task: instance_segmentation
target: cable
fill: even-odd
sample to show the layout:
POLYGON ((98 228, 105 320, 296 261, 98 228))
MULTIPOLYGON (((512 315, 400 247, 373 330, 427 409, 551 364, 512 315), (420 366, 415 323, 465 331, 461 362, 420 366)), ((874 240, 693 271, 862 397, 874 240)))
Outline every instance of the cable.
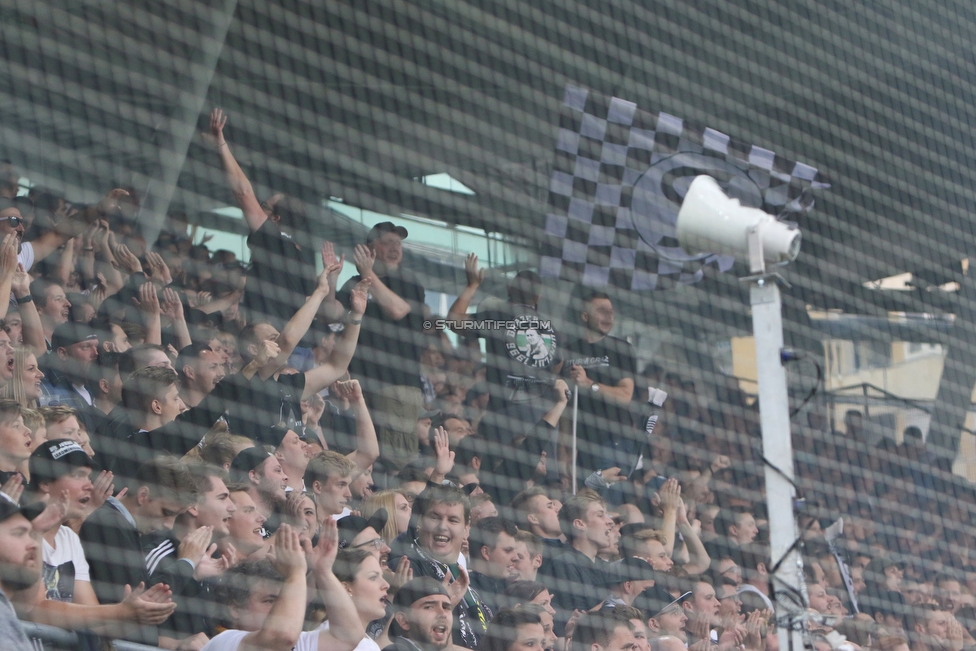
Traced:
POLYGON ((823 381, 823 370, 816 358, 804 352, 789 348, 784 348, 781 352, 781 359, 784 364, 792 361, 805 360, 809 361, 815 366, 817 377, 816 382, 802 401, 797 407, 790 412, 789 417, 791 419, 803 409, 818 392, 823 381))

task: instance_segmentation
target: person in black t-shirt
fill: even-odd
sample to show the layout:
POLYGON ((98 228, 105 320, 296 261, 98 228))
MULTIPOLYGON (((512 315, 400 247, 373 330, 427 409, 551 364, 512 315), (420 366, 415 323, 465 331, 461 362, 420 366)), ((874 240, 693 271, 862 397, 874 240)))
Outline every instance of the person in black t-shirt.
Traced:
POLYGON ((308 241, 307 222, 302 204, 294 198, 279 198, 265 209, 258 201, 250 182, 231 152, 223 134, 226 118, 220 109, 213 109, 209 132, 203 136, 215 147, 225 171, 228 183, 243 213, 250 232, 247 242, 251 252, 251 263, 242 304, 247 310, 251 321, 262 319, 280 326, 295 314, 315 288, 315 251, 312 246, 298 244, 308 241))
POLYGON ((360 380, 372 412, 379 439, 383 469, 395 472, 418 456, 416 422, 423 408, 420 365, 420 357, 424 346, 429 340, 423 329, 424 287, 413 273, 402 267, 402 241, 408 234, 406 229, 391 222, 380 222, 367 233, 366 244, 357 245, 353 256, 359 274, 348 281, 340 293, 340 300, 345 302, 350 288, 362 280, 369 280, 369 300, 366 308, 358 350, 350 365, 350 376, 360 380))
POLYGON ((554 405, 552 390, 558 371, 558 339, 551 322, 537 311, 542 285, 541 280, 535 272, 527 270, 519 272, 508 287, 508 301, 504 303, 490 298, 481 303, 476 317, 467 314, 470 303, 484 278, 486 271, 478 269, 478 257, 472 253, 466 260, 467 285, 449 310, 448 319, 454 322, 453 329, 460 335, 484 338, 486 343, 486 381, 489 394, 488 411, 481 423, 482 434, 494 442, 507 444, 527 434, 554 405))
POLYGON ((581 338, 567 343, 563 350, 563 375, 574 382, 579 390, 577 435, 578 439, 578 465, 588 474, 593 471, 617 467, 627 472, 636 461, 640 442, 629 407, 633 395, 636 364, 632 346, 626 341, 609 336, 615 322, 613 305, 606 293, 592 292, 584 297, 580 318, 584 330, 581 338))

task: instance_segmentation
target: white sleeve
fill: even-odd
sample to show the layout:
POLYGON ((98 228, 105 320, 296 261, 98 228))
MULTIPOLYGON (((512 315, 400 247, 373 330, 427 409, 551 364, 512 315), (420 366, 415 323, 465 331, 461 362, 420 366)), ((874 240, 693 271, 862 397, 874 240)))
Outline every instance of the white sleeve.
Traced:
POLYGON ((249 632, 238 630, 227 630, 217 635, 205 644, 200 651, 237 651, 242 641, 249 632))
POLYGON ((33 247, 30 242, 23 242, 20 247, 20 251, 18 255, 18 262, 24 266, 25 271, 29 271, 33 265, 35 258, 33 247))
POLYGON ((62 526, 58 533, 63 538, 58 541, 59 548, 63 544, 65 544, 70 558, 73 563, 75 572, 75 580, 90 582, 90 571, 79 536, 67 526, 62 526))

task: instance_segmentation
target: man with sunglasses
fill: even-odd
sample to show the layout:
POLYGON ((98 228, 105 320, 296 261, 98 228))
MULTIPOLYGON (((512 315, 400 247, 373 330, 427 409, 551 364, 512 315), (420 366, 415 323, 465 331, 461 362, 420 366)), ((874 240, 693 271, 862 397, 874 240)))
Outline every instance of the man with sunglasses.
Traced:
MULTIPOLYGON (((26 224, 18 203, 12 199, 0 197, 0 240, 9 234, 16 235, 18 246, 18 262, 23 265, 25 271, 29 271, 36 262, 44 259, 72 238, 80 234, 86 227, 85 220, 69 217, 62 220, 51 229, 39 237, 29 242, 23 242, 26 224)), ((118 202, 121 197, 129 195, 125 190, 114 189, 89 211, 99 216, 114 213, 118 208, 118 202)))

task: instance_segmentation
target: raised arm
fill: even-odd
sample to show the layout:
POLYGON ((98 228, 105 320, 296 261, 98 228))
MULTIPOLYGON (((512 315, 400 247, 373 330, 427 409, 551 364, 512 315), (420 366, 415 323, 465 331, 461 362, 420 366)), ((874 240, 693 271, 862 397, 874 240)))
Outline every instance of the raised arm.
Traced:
POLYGON ((0 318, 5 318, 9 307, 9 297, 11 293, 13 281, 19 265, 17 255, 17 242, 16 235, 11 233, 4 237, 0 245, 0 318))
POLYGON ((266 379, 282 368, 296 347, 307 332, 322 303, 330 293, 329 275, 333 269, 327 267, 319 276, 316 288, 301 307, 283 328, 277 340, 281 350, 275 361, 261 369, 260 374, 262 379, 266 379))
POLYGON ((683 566, 688 575, 695 575, 705 572, 710 566, 710 558, 698 534, 698 529, 689 520, 687 516, 687 506, 682 498, 678 508, 676 522, 678 532, 682 535, 688 552, 689 558, 688 562, 683 566))
POLYGON ((139 307, 143 311, 146 321, 146 343, 151 344, 161 345, 162 341, 161 330, 161 309, 158 294, 155 285, 151 282, 147 281, 139 287, 138 296, 139 307))
POLYGON ((335 385, 338 397, 347 399, 354 414, 356 425, 356 434, 357 448, 347 456, 353 461, 361 472, 365 470, 376 461, 380 453, 376 432, 358 380, 351 380, 347 382, 337 382, 335 385))
POLYGON ((387 317, 393 320, 402 319, 410 313, 411 307, 409 303, 386 286, 374 272, 375 252, 366 245, 358 244, 354 251, 354 262, 362 279, 371 281, 370 292, 376 303, 387 317))
POLYGON ((64 244, 70 239, 80 234, 92 223, 102 216, 114 214, 118 209, 118 203, 121 198, 130 195, 125 189, 115 188, 106 194, 98 204, 81 212, 70 215, 55 225, 52 229, 30 242, 34 252, 35 263, 46 258, 55 250, 64 244))
POLYGON ((345 313, 345 309, 336 297, 336 292, 338 276, 342 269, 345 261, 345 255, 336 258, 333 244, 327 241, 322 244, 321 255, 324 269, 329 270, 328 278, 330 291, 320 306, 319 314, 329 323, 340 322, 345 313))
POLYGON ((307 590, 306 577, 307 561, 301 545, 298 532, 288 524, 282 524, 275 535, 273 565, 284 580, 281 591, 259 631, 249 633, 240 642, 239 651, 289 651, 296 646, 302 632, 307 602, 307 590))
POLYGON ((658 491, 659 501, 659 507, 663 514, 662 533, 667 541, 665 547, 669 556, 673 553, 675 542, 675 536, 677 515, 681 499, 680 494, 681 490, 680 485, 676 479, 670 477, 658 491))
POLYGON ((163 292, 163 303, 162 310, 169 318, 172 326, 173 332, 177 339, 177 350, 181 350, 184 347, 190 345, 192 341, 185 318, 183 306, 177 293, 172 288, 166 287, 163 292))
POLYGON ((370 281, 362 280, 350 291, 350 317, 346 322, 341 336, 337 339, 332 352, 325 363, 314 368, 305 374, 306 381, 302 398, 305 399, 329 386, 344 375, 355 352, 363 316, 366 307, 367 297, 367 292, 371 286, 370 281))
POLYGON ((47 351, 43 329, 35 303, 32 299, 22 303, 21 300, 31 296, 30 289, 31 278, 24 268, 22 264, 18 264, 11 286, 14 297, 18 300, 22 323, 22 336, 24 346, 30 347, 38 357, 47 351))
POLYGON ((216 108, 211 112, 209 132, 204 134, 204 138, 215 148, 225 171, 227 181, 239 206, 243 212, 245 220, 251 232, 257 231, 264 223, 268 217, 255 196, 252 185, 231 152, 229 146, 224 137, 223 130, 227 120, 221 109, 216 108))
MULTIPOLYGON (((309 541, 304 542, 312 572, 320 597, 328 612, 329 630, 319 633, 318 651, 350 651, 358 646, 365 636, 365 630, 351 596, 332 571, 338 549, 338 537, 337 526, 333 518, 326 518, 322 525, 318 545, 313 548, 309 541)), ((302 616, 305 608, 301 608, 302 616)))
POLYGON ((449 309, 447 319, 453 321, 458 322, 467 321, 469 318, 467 314, 471 301, 474 297, 480 285, 484 280, 486 272, 484 269, 478 269, 478 257, 475 253, 470 253, 465 260, 465 270, 467 282, 466 286, 449 309))

